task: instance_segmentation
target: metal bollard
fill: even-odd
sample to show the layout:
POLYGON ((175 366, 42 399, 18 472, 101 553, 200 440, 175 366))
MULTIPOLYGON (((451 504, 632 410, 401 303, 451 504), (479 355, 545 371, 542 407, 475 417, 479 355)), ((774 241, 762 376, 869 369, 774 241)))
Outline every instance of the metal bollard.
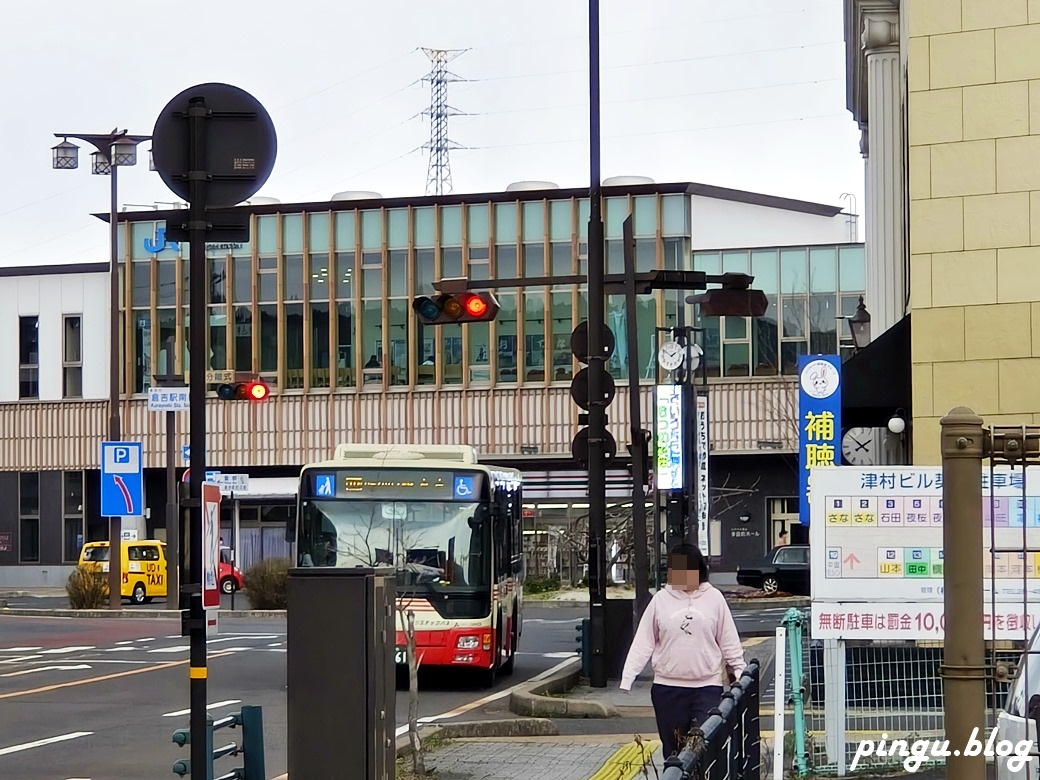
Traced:
POLYGON ((244 769, 243 780, 266 780, 262 707, 258 706, 243 706, 240 715, 243 734, 244 769))

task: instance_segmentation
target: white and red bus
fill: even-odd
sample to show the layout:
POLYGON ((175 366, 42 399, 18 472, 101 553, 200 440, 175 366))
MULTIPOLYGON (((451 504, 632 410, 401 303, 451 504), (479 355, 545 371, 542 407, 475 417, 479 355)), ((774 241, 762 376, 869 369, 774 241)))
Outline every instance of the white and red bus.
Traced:
POLYGON ((414 612, 417 659, 421 666, 466 668, 477 673, 491 686, 499 674, 511 675, 522 626, 523 571, 520 471, 479 464, 475 450, 469 446, 340 444, 332 460, 305 466, 301 474, 296 550, 298 566, 394 566, 397 573, 397 663, 406 663, 404 628, 406 613, 414 612))

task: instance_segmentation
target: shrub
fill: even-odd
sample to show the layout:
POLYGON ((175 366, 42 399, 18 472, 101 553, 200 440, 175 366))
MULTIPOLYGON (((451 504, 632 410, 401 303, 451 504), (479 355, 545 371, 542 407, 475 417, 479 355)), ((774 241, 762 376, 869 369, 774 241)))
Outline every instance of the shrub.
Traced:
POLYGON ((67 580, 66 589, 69 596, 69 601, 71 609, 99 609, 107 605, 109 598, 108 574, 104 572, 95 571, 83 566, 77 566, 72 572, 67 580))
POLYGON ((549 576, 537 576, 529 577, 524 581, 524 594, 535 594, 559 591, 561 584, 559 576, 554 574, 549 576))
POLYGON ((272 558, 263 560, 251 567, 243 576, 245 592, 252 608, 263 610, 283 610, 287 608, 287 583, 290 560, 283 558, 272 558))

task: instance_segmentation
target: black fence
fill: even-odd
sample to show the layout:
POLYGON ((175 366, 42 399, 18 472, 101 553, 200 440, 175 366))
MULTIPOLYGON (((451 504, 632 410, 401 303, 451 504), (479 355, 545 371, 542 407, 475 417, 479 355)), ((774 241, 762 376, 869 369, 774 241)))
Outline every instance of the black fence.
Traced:
POLYGON ((760 666, 758 660, 752 660, 739 678, 723 696, 718 708, 712 710, 707 720, 697 729, 692 730, 685 746, 679 754, 666 759, 660 780, 758 780, 760 776, 760 726, 759 722, 760 666))

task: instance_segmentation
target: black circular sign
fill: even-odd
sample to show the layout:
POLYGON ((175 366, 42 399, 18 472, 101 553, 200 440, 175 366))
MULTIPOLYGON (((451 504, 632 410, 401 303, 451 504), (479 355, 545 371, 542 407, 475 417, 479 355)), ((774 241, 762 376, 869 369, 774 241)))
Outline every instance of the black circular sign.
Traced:
MULTIPOLYGON (((571 451, 572 457, 578 464, 587 469, 589 465, 589 451, 590 445, 588 428, 581 428, 571 442, 571 451)), ((604 438, 603 447, 605 460, 609 461, 616 457, 617 447, 616 441, 610 431, 604 431, 604 438)))
MULTIPOLYGON (((590 369, 586 367, 577 372, 574 377, 570 389, 570 394, 575 403, 582 409, 588 411, 592 400, 589 395, 589 377, 590 369)), ((616 395, 616 385, 614 379, 608 372, 604 371, 602 375, 602 389, 603 396, 602 400, 604 405, 609 405, 616 395)))
POLYGON ((188 174, 191 169, 189 157, 189 123, 187 112, 192 102, 201 101, 209 113, 202 122, 205 154, 204 169, 209 175, 204 207, 232 207, 251 197, 265 184, 273 169, 277 150, 276 135, 272 119, 261 103, 252 95, 237 87, 221 83, 207 83, 186 89, 170 101, 158 117, 152 135, 152 149, 154 166, 165 184, 180 198, 190 202, 188 174))
MULTIPOLYGON (((589 364, 589 350, 588 346, 589 326, 587 321, 582 321, 573 331, 571 335, 571 344, 572 354, 583 364, 589 364)), ((603 350, 603 359, 607 360, 612 356, 615 348, 615 334, 604 324, 601 339, 603 350)))

